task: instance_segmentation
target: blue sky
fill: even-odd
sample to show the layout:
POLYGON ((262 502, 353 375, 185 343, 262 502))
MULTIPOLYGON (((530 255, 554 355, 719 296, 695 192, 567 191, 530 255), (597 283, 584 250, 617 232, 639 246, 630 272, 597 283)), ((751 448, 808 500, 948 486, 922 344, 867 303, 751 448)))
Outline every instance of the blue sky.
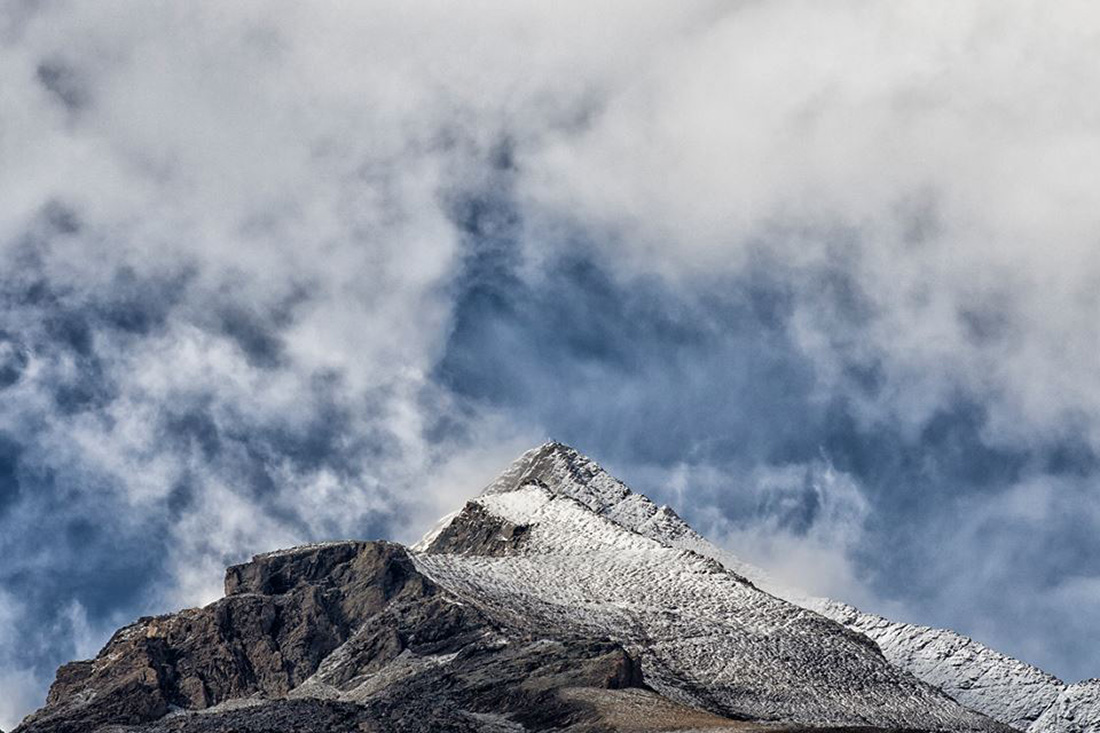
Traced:
POLYGON ((908 620, 951 627, 1072 680, 1100 674, 1100 508, 1099 220, 1090 194, 1100 186, 1095 9, 1083 4, 1051 9, 1023 2, 889 4, 816 2, 533 4, 303 6, 280 2, 162 4, 15 0, 0 10, 0 546, 0 728, 39 705, 58 663, 94 654, 114 628, 134 618, 216 599, 225 565, 276 547, 340 536, 413 540, 525 449, 549 437, 571 443, 653 498, 670 504, 715 541, 801 586, 908 620))

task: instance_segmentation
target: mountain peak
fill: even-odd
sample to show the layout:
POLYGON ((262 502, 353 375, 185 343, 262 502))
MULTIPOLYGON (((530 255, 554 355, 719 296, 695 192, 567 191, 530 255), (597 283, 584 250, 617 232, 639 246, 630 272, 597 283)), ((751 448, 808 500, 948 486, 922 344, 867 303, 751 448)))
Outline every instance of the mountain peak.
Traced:
POLYGON ((63 666, 46 707, 23 723, 17 733, 76 733, 125 722, 134 733, 204 733, 290 729, 324 732, 351 730, 468 731, 745 729, 743 720, 785 724, 790 731, 810 726, 1000 733, 1023 729, 1043 713, 1033 733, 1078 731, 1073 721, 1093 721, 1097 692, 1090 683, 1068 687, 956 635, 887 621, 830 601, 816 606, 761 590, 760 572, 705 540, 672 510, 633 492, 592 460, 568 445, 551 440, 528 451, 412 549, 385 542, 329 541, 261 555, 226 572, 226 597, 206 607, 138 621, 117 633, 95 660, 63 666))
POLYGON ((596 511, 620 501, 632 493, 627 487, 608 473, 594 461, 570 446, 557 441, 549 441, 524 453, 507 469, 481 492, 482 496, 497 494, 518 490, 532 484, 540 486, 555 494, 570 496, 596 511))
MULTIPOLYGON (((670 507, 657 504, 644 495, 633 491, 592 459, 571 446, 555 440, 550 440, 525 452, 479 493, 475 500, 523 490, 533 486, 538 487, 553 496, 570 498, 619 527, 667 545, 695 551, 706 542, 670 507)), ((457 517, 456 513, 443 518, 413 549, 425 548, 457 517)), ((733 572, 740 572, 740 562, 726 556, 726 568, 733 572)), ((703 552, 714 559, 713 553, 703 552)))
MULTIPOLYGON (((1039 669, 988 648, 951 631, 894 622, 829 599, 813 597, 786 586, 762 570, 708 541, 668 507, 657 505, 642 494, 635 493, 580 451, 557 441, 549 441, 524 453, 461 512, 446 517, 416 548, 427 550, 442 531, 445 535, 432 550, 493 555, 516 553, 529 543, 544 510, 538 500, 514 501, 507 508, 494 501, 519 492, 573 500, 609 523, 670 548, 687 551, 719 563, 730 574, 787 601, 812 610, 874 640, 892 663, 949 692, 957 699, 1019 729, 1025 729, 1056 700, 1065 683, 1039 669)), ((608 525, 588 524, 586 531, 601 534, 610 532, 608 525)))
POLYGON ((589 458, 562 443, 550 442, 526 452, 477 496, 413 549, 416 568, 438 585, 456 592, 464 606, 475 608, 526 635, 550 638, 605 638, 637 652, 644 684, 664 697, 726 716, 772 721, 965 731, 1002 731, 1006 728, 965 708, 887 662, 872 642, 821 616, 763 592, 707 551, 709 545, 674 513, 633 492, 589 458))

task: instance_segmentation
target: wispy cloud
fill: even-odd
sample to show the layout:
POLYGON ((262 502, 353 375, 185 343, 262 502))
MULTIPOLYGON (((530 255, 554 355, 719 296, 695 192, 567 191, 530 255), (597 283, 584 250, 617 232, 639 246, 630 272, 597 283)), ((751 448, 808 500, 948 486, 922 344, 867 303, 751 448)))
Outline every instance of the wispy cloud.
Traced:
POLYGON ((0 687, 19 691, 0 715, 4 729, 34 702, 58 662, 83 653, 131 615, 210 599, 226 562, 279 545, 340 535, 412 538, 525 445, 550 435, 570 441, 693 518, 797 576, 803 558, 826 559, 806 582, 1004 643, 1068 676, 1095 673, 1096 661, 1065 642, 1097 608, 1094 498, 1100 436, 1095 242, 1100 230, 1088 192, 1096 188, 1095 10, 1083 2, 1047 9, 1033 3, 816 4, 808 1, 540 6, 531 4, 302 6, 291 3, 87 4, 58 1, 9 3, 0 14, 0 303, 0 542, 4 612, 37 641, 0 637, 0 687), (1020 593, 999 596, 1010 568, 1020 593))

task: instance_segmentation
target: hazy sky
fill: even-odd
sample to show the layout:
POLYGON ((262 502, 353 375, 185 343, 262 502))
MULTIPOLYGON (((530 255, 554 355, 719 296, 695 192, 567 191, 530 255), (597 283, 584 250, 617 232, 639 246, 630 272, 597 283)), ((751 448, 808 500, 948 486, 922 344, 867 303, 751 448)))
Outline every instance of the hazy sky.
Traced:
POLYGON ((1100 102, 1100 12, 1092 2, 638 2, 204 2, 7 0, 0 7, 0 575, 0 728, 40 704, 58 663, 95 654, 114 628, 137 617, 216 599, 225 565, 283 545, 342 537, 414 539, 527 447, 550 437, 571 443, 656 500, 669 503, 716 541, 802 586, 908 620, 951 627, 1070 679, 1100 675, 1100 102))

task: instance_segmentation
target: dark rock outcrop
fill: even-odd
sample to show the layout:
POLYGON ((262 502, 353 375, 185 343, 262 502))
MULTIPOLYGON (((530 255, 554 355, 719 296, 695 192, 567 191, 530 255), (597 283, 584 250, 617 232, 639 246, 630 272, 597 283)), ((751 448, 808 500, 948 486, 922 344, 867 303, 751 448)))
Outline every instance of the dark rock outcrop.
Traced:
POLYGON ((141 620, 118 631, 95 659, 62 666, 44 707, 18 727, 18 733, 85 733, 89 732, 192 733, 283 731, 483 731, 511 720, 536 730, 568 727, 597 730, 599 716, 588 702, 560 697, 562 688, 618 689, 643 686, 639 664, 624 648, 607 640, 538 638, 500 625, 481 611, 460 602, 417 572, 403 546, 381 542, 341 542, 262 555, 226 571, 226 597, 206 607, 141 620))
POLYGON ((436 553, 456 553, 495 556, 511 554, 520 548, 530 529, 530 525, 512 523, 490 514, 475 502, 469 502, 463 509, 427 546, 426 551, 436 553))
POLYGON ((331 542, 261 555, 226 571, 225 597, 205 607, 139 620, 116 633, 96 658, 61 667, 43 709, 25 719, 15 733, 311 733, 596 731, 805 730, 808 724, 839 731, 838 725, 917 726, 957 733, 1009 733, 1007 728, 958 705, 946 695, 889 666, 873 642, 835 623, 766 594, 712 558, 672 545, 667 529, 675 515, 636 496, 588 459, 556 443, 528 452, 476 499, 412 550, 388 542, 331 542))
POLYGON ((200 710, 227 700, 253 696, 282 697, 306 680, 329 654, 348 639, 355 630, 396 605, 422 605, 441 591, 416 571, 403 546, 381 542, 348 542, 305 548, 257 557, 253 562, 228 570, 226 584, 230 594, 209 606, 165 616, 144 618, 116 633, 94 660, 71 663, 60 669, 48 695, 46 707, 26 720, 17 730, 23 733, 50 731, 79 733, 107 723, 135 724, 158 719, 174 707, 200 710))

